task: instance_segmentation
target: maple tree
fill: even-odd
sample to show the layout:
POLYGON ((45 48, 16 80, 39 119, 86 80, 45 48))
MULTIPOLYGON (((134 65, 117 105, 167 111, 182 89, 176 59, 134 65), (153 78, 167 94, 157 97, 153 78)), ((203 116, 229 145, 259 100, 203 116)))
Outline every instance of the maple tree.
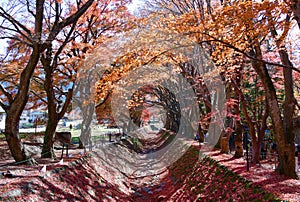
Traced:
MULTIPOLYGON (((70 109, 71 100, 73 95, 76 73, 82 65, 87 54, 91 54, 93 49, 107 39, 111 38, 118 32, 128 29, 127 23, 129 15, 125 6, 130 1, 76 1, 72 2, 58 1, 53 1, 44 4, 44 9, 48 11, 44 15, 42 26, 44 41, 39 42, 43 49, 39 52, 40 63, 37 63, 30 85, 30 94, 28 94, 30 101, 29 105, 36 108, 39 106, 46 107, 48 111, 48 120, 46 128, 42 153, 42 157, 53 157, 53 153, 54 133, 59 120, 63 117, 66 111, 70 109)), ((8 34, 7 38, 11 39, 8 50, 14 53, 14 60, 6 61, 10 68, 6 68, 5 75, 14 67, 19 67, 28 60, 28 56, 30 52, 30 47, 26 41, 26 37, 20 36, 25 40, 20 42, 8 34)), ((5 76, 3 80, 7 82, 10 78, 10 85, 6 85, 7 89, 14 90, 13 86, 17 85, 18 74, 5 76)), ((26 5, 28 15, 35 17, 34 13, 30 11, 36 8, 28 1, 26 5)))
POLYGON ((269 115, 269 109, 267 104, 267 100, 263 92, 263 88, 261 83, 258 79, 254 71, 248 70, 243 76, 243 91, 242 88, 238 87, 235 88, 240 97, 242 106, 241 106, 243 114, 245 121, 244 121, 249 129, 249 132, 251 136, 252 154, 252 163, 259 163, 261 152, 261 145, 265 137, 265 132, 267 129, 267 122, 269 115))
MULTIPOLYGON (((23 5, 16 2, 8 3, 6 8, 1 6, 0 9, 1 10, 0 15, 5 22, 2 27, 2 38, 4 39, 15 40, 23 45, 19 47, 25 47, 29 56, 23 62, 22 60, 23 66, 19 72, 20 76, 17 80, 17 85, 10 91, 8 91, 11 86, 6 86, 4 82, 1 85, 1 95, 5 97, 4 102, 0 102, 7 114, 6 121, 5 134, 10 150, 15 161, 20 162, 25 162, 28 158, 26 154, 25 149, 19 137, 19 122, 22 111, 23 111, 28 100, 28 94, 31 81, 34 72, 39 62, 40 58, 43 53, 47 55, 51 50, 52 42, 60 35, 63 30, 77 22, 78 19, 83 15, 93 2, 93 0, 88 1, 80 6, 63 19, 59 19, 59 15, 64 9, 59 6, 60 2, 56 1, 50 2, 54 7, 57 13, 54 22, 50 22, 45 19, 46 11, 50 6, 48 3, 42 0, 38 0, 35 2, 26 1, 23 5), (44 26, 51 25, 53 25, 49 32, 43 30, 44 26), (23 16, 26 16, 26 22, 23 17, 23 16)), ((15 59, 19 56, 17 51, 16 58, 8 58, 6 63, 10 64, 10 59, 15 59)), ((9 67, 13 68, 14 66, 9 67)))
MULTIPOLYGON (((225 1, 218 2, 188 1, 183 2, 175 1, 170 2, 164 1, 151 1, 155 9, 150 11, 165 19, 161 23, 157 23, 155 26, 162 29, 166 28, 173 31, 190 37, 210 51, 212 57, 219 69, 222 69, 222 62, 235 59, 232 55, 233 52, 240 54, 249 62, 259 76, 265 91, 265 94, 270 116, 274 127, 275 138, 279 146, 278 149, 280 160, 278 171, 292 177, 296 177, 294 170, 294 139, 292 119, 295 114, 295 104, 292 71, 300 72, 289 60, 287 52, 284 45, 287 34, 290 29, 292 23, 291 12, 291 6, 298 6, 289 1, 285 2, 270 2, 266 1, 262 2, 242 1, 231 2, 225 1), (280 67, 283 72, 284 94, 284 104, 280 105, 278 99, 274 83, 270 76, 268 69, 270 65, 280 67), (263 49, 262 42, 270 38, 275 41, 275 46, 280 56, 280 62, 264 60, 262 49, 263 49), (158 12, 155 8, 161 8, 158 12), (279 35, 277 30, 281 31, 279 35)), ((294 16, 297 20, 297 14, 294 9, 294 16)))
MULTIPOLYGON (((227 114, 229 122, 223 129, 224 136, 228 137, 234 130, 236 134, 236 157, 242 156, 242 136, 241 117, 248 123, 253 138, 254 154, 254 162, 258 161, 259 149, 267 124, 267 118, 271 118, 277 143, 280 160, 278 171, 292 177, 296 177, 294 170, 294 146, 293 119, 299 115, 296 110, 299 106, 298 99, 299 83, 293 79, 299 77, 298 63, 290 59, 292 53, 288 51, 287 36, 294 22, 299 23, 299 1, 278 1, 273 2, 265 1, 261 2, 251 1, 205 1, 201 0, 181 1, 156 0, 148 2, 149 7, 145 15, 141 15, 141 19, 136 19, 136 29, 128 35, 124 36, 125 42, 115 47, 116 56, 110 66, 97 84, 96 101, 98 109, 108 109, 107 114, 111 113, 109 102, 114 85, 133 69, 149 64, 169 65, 182 74, 188 80, 197 96, 202 121, 198 126, 198 133, 204 136, 213 114, 211 106, 222 95, 207 91, 207 87, 191 58, 181 53, 178 49, 188 47, 192 43, 199 45, 206 51, 215 64, 216 70, 215 75, 221 76, 226 87, 227 101, 227 114), (250 80, 257 74, 258 86, 254 86, 242 80, 246 78, 250 80), (250 94, 249 90, 255 90, 256 94, 250 94), (276 60, 272 57, 270 53, 276 55, 276 60)), ((28 45, 30 30, 11 20, 12 25, 25 31, 14 30, 19 34, 19 41, 9 35, 5 36, 11 40, 11 51, 18 51, 23 53, 24 61, 33 61, 30 74, 25 79, 28 84, 41 55, 42 65, 48 69, 48 81, 55 79, 56 84, 65 81, 64 87, 73 82, 75 78, 62 79, 61 75, 66 74, 64 71, 69 69, 69 76, 73 76, 81 61, 89 51, 93 50, 93 46, 101 43, 114 34, 115 22, 120 22, 104 15, 108 21, 96 17, 99 10, 95 9, 98 5, 94 4, 95 8, 84 17, 78 18, 66 26, 64 34, 58 34, 64 26, 57 30, 50 22, 44 36, 51 36, 48 44, 38 43, 31 60, 27 53, 31 50, 28 45), (110 36, 100 37, 107 29, 110 36), (20 46, 13 41, 21 42, 27 41, 20 46), (51 45, 55 38, 57 43, 51 45), (113 24, 112 28, 107 24, 113 24)), ((49 114, 55 126, 63 113, 55 111, 59 105, 53 93, 55 88, 48 83, 48 109, 53 111, 49 114), (49 98, 53 99, 49 106, 49 98)), ((7 91, 18 92, 16 98, 27 101, 29 87, 24 88, 26 92, 3 85, 2 95, 7 97, 6 101, 13 104, 13 100, 7 91)), ((21 64, 17 62, 17 55, 14 62, 2 64, 18 67, 18 71, 22 71, 21 64)), ((71 6, 69 11, 73 17, 78 8, 71 6)), ((18 77, 6 77, 6 81, 13 78, 10 82, 18 83, 18 77)), ((22 106, 16 108, 19 115, 24 108, 26 101, 22 106)), ((118 17, 122 16, 124 9, 123 5, 119 7, 121 11, 118 17)), ((10 108, 2 102, 4 109, 8 112, 10 108)), ((3 11, 1 17, 10 19, 3 11)), ((42 25, 36 23, 36 28, 41 30, 42 25)), ((136 113, 132 118, 139 119, 140 115, 136 113)), ((50 141, 53 127, 47 136, 50 141)), ((43 151, 48 151, 51 146, 51 142, 43 151)), ((67 99, 62 109, 66 109, 68 103, 67 99)), ((29 3, 28 14, 33 7, 29 3)), ((11 71, 7 71, 8 75, 15 74, 11 71)), ((61 24, 59 18, 55 23, 61 24)), ((63 22, 72 18, 64 18, 63 22)), ((19 74, 21 82, 23 74, 19 74)), ((227 146, 226 139, 223 149, 227 146)), ((54 4, 59 6, 61 1, 54 4)), ((41 34, 36 36, 43 39, 41 34)))
POLYGON ((241 101, 240 94, 234 89, 241 88, 243 70, 242 59, 240 55, 237 54, 233 56, 233 61, 227 61, 222 64, 222 69, 220 72, 226 84, 226 110, 225 129, 222 134, 220 141, 221 145, 221 152, 227 153, 231 150, 235 147, 235 152, 234 157, 243 157, 243 147, 242 143, 243 135, 243 130, 241 120, 241 115, 240 105, 241 101), (233 138, 234 141, 229 141, 230 138, 233 138))
MULTIPOLYGON (((174 1, 171 2, 167 1, 159 0, 157 1, 149 1, 148 3, 152 9, 147 12, 154 13, 163 13, 159 11, 162 9, 165 13, 173 15, 177 17, 182 24, 184 29, 184 25, 188 25, 191 23, 192 28, 194 25, 203 26, 203 29, 207 32, 211 31, 201 24, 208 20, 213 10, 213 6, 215 2, 207 1, 206 3, 200 0, 198 1, 184 1, 186 2, 174 1)), ((228 115, 231 116, 231 121, 229 121, 230 125, 227 130, 223 130, 224 142, 222 149, 225 149, 224 152, 228 152, 228 138, 233 130, 231 129, 234 124, 235 126, 235 142, 236 150, 235 156, 239 157, 243 155, 242 144, 242 129, 238 113, 239 113, 238 104, 236 104, 234 111, 236 111, 235 120, 232 115, 233 111, 228 111, 228 115)), ((190 35, 194 38, 195 43, 198 43, 201 47, 205 48, 210 55, 214 54, 219 50, 223 49, 222 51, 223 53, 225 47, 219 48, 212 44, 212 40, 205 40, 201 35, 196 33, 192 30, 190 34, 189 34, 187 30, 188 35, 190 35)), ((239 65, 234 63, 234 57, 230 60, 226 60, 222 65, 224 66, 226 64, 228 67, 227 75, 225 68, 222 71, 219 67, 220 76, 224 79, 225 83, 228 83, 228 76, 232 76, 236 75, 234 71, 239 68, 232 68, 239 65)), ((198 92, 199 100, 199 104, 203 103, 203 96, 204 97, 208 97, 198 92)), ((211 115, 208 107, 204 114, 202 113, 203 117, 210 117, 211 115)), ((230 97, 230 93, 231 85, 226 84, 227 88, 229 88, 227 91, 228 98, 230 97)), ((204 125, 209 125, 210 118, 205 118, 203 124, 204 125)), ((170 23, 170 24, 166 26, 172 26, 176 27, 180 24, 173 23, 175 24, 170 23)), ((205 100, 206 106, 211 105, 210 100, 205 100)), ((175 30, 184 35, 186 35, 185 31, 181 31, 175 30)), ((207 131, 199 130, 199 134, 208 132, 207 131)), ((198 78, 194 76, 194 78, 199 84, 199 76, 198 78)), ((211 57, 213 61, 217 62, 217 58, 211 57)), ((219 66, 222 64, 217 64, 219 66)), ((230 99, 227 100, 230 102, 230 99)))
MULTIPOLYGON (((266 23, 271 33, 271 36, 275 39, 277 48, 280 56, 281 63, 285 66, 282 70, 283 72, 284 94, 285 96, 283 105, 281 111, 279 104, 273 82, 267 70, 266 64, 261 62, 257 62, 253 63, 253 67, 260 77, 262 81, 264 87, 266 91, 266 98, 270 111, 270 115, 273 124, 275 135, 276 140, 278 144, 278 149, 280 160, 278 171, 292 177, 297 177, 297 176, 293 169, 295 166, 294 158, 293 156, 295 148, 294 143, 293 122, 295 99, 294 100, 292 69, 293 65, 289 59, 289 57, 284 44, 282 40, 286 38, 286 34, 289 29, 290 17, 287 12, 286 17, 283 21, 281 26, 276 27, 275 20, 285 11, 286 5, 283 5, 280 11, 280 15, 272 14, 271 16, 267 16, 271 13, 267 9, 266 14, 270 24, 266 23), (282 29, 283 31, 282 36, 277 36, 277 29, 282 29)), ((258 40, 254 40, 254 49, 249 53, 253 55, 257 58, 262 58, 261 48, 259 44, 258 40)))
MULTIPOLYGON (((139 25, 137 29, 125 36, 125 42, 119 46, 121 50, 111 66, 107 68, 97 86, 97 103, 98 109, 110 108, 109 113, 111 109, 110 104, 111 99, 115 86, 120 81, 126 76, 131 75, 135 78, 143 77, 143 81, 152 83, 148 76, 154 74, 163 70, 165 65, 166 66, 174 69, 170 72, 176 72, 184 78, 183 80, 188 82, 190 88, 192 88, 198 99, 205 100, 205 105, 201 104, 201 109, 203 114, 212 108, 209 100, 210 94, 207 86, 209 82, 204 84, 203 80, 193 78, 191 75, 200 78, 201 73, 195 64, 203 64, 203 69, 214 69, 209 65, 212 63, 206 63, 207 58, 203 55, 203 58, 200 57, 192 62, 193 56, 183 53, 193 53, 193 50, 201 55, 201 49, 195 50, 195 43, 187 44, 192 41, 185 40, 179 35, 174 34, 164 30, 159 30, 155 27, 150 27, 146 22, 145 25, 139 25), (146 69, 147 65, 152 66, 154 71, 137 71, 140 69, 146 69), (183 50, 179 50, 183 47, 183 50), (107 107, 102 107, 104 105, 107 107)), ((187 128, 198 124, 200 120, 199 114, 193 111, 192 106, 185 106, 190 104, 187 101, 185 105, 181 103, 180 108, 185 111, 190 111, 191 118, 182 116, 180 125, 178 126, 178 115, 172 115, 172 111, 178 110, 174 101, 171 97, 167 90, 155 87, 152 93, 157 93, 157 98, 160 98, 160 103, 167 111, 167 118, 161 133, 156 135, 160 137, 151 142, 147 141, 146 142, 140 141, 137 143, 138 147, 134 148, 135 142, 134 138, 127 146, 131 147, 138 152, 151 152, 153 148, 160 150, 163 147, 167 145, 172 138, 171 133, 175 131, 179 127, 187 128), (191 117, 196 114, 198 118, 191 117)), ((133 106, 131 118, 138 126, 141 120, 143 105, 136 100, 133 106)), ((184 87, 181 82, 175 82, 170 90, 175 91, 182 88, 182 92, 185 92, 184 87)), ((183 135, 189 136, 191 141, 196 130, 196 127, 183 135)), ((167 81, 173 81, 169 77, 171 73, 164 72, 161 76, 167 81)), ((133 79, 125 82, 126 86, 129 86, 133 83, 139 83, 139 79, 133 79)), ((222 100, 221 93, 219 98, 218 93, 214 92, 215 104, 222 100)), ((183 93, 176 96, 194 99, 196 97, 194 94, 187 96, 183 93)), ((216 77, 207 75, 206 77, 211 79, 211 83, 216 83, 216 77)), ((152 94, 144 89, 139 95, 148 94, 152 94)), ((205 126, 201 124, 202 128, 208 130, 205 126)), ((123 110, 116 110, 120 113, 123 113, 123 110)), ((128 141, 126 137, 122 142, 128 141)), ((125 100, 121 96, 120 101, 125 100)), ((159 76, 154 76, 154 78, 159 78, 159 76)), ((212 113, 217 113, 212 109, 212 113)), ((126 128, 122 128, 126 133, 126 128)))
MULTIPOLYGON (((86 58, 89 54, 93 54, 93 50, 98 46, 99 46, 109 38, 113 37, 118 32, 125 31, 129 26, 126 21, 129 16, 125 6, 129 1, 95 1, 90 7, 88 11, 84 13, 78 21, 69 28, 61 38, 59 38, 53 46, 49 47, 47 54, 42 59, 42 64, 45 71, 45 89, 47 97, 48 121, 44 139, 44 144, 42 154, 43 157, 53 157, 53 151, 54 135, 58 122, 64 115, 70 105, 74 90, 75 84, 79 82, 79 80, 85 80, 93 82, 88 78, 91 73, 87 73, 91 70, 81 71, 81 78, 76 78, 76 74, 84 64, 86 58), (69 88, 68 92, 66 93, 62 90, 69 88), (61 92, 67 94, 64 96, 60 96, 61 92), (57 82, 56 85, 53 81, 57 82), (71 85, 73 87, 67 87, 71 85)), ((88 120, 92 120, 93 113, 93 107, 90 106, 86 109, 81 109, 82 113, 84 113, 83 126, 88 126, 91 125, 85 122, 88 120), (84 118, 90 115, 90 118, 84 118)), ((89 137, 90 127, 82 127, 81 132, 80 140, 86 139, 85 136, 89 137)), ((73 13, 80 5, 79 1, 76 6, 72 5, 70 9, 70 13, 73 13)), ((79 147, 83 147, 82 141, 79 147)), ((89 88, 88 82, 86 87, 89 88)), ((83 105, 88 106, 84 102, 83 105)), ((49 31, 52 29, 49 26, 49 31)), ((94 75, 96 72, 92 72, 94 75)))

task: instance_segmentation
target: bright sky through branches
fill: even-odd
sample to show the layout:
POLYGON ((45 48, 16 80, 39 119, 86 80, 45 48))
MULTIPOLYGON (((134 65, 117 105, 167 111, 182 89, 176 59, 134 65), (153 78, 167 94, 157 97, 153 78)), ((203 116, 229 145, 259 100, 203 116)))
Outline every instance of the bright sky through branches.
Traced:
POLYGON ((141 8, 144 2, 141 0, 132 0, 132 3, 127 6, 130 12, 134 14, 137 13, 139 8, 141 8))

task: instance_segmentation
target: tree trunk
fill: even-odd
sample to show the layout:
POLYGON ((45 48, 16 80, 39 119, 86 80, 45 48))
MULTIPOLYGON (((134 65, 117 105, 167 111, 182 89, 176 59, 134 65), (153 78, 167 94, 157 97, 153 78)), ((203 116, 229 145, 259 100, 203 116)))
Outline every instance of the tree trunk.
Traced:
POLYGON ((82 119, 81 132, 80 137, 79 148, 84 148, 85 150, 88 145, 89 147, 89 151, 93 150, 92 149, 91 130, 91 124, 94 116, 95 110, 95 89, 94 85, 97 81, 97 80, 101 78, 97 78, 96 69, 87 68, 82 68, 80 73, 82 73, 83 77, 81 77, 77 78, 75 91, 75 95, 79 94, 79 98, 73 100, 80 109, 82 114, 82 119))
MULTIPOLYGON (((266 77, 263 81, 264 86, 269 88, 266 88, 267 92, 271 98, 269 101, 269 105, 272 119, 274 127, 275 136, 278 146, 279 162, 279 166, 277 167, 277 171, 282 174, 286 175, 293 178, 298 178, 298 177, 295 171, 295 157, 294 159, 295 147, 294 142, 295 136, 293 132, 293 117, 295 108, 293 86, 293 82, 292 69, 293 65, 290 61, 284 42, 280 39, 286 37, 291 23, 290 15, 289 14, 285 16, 285 20, 284 29, 281 37, 279 37, 276 29, 273 25, 269 25, 270 31, 273 37, 276 41, 276 45, 279 52, 280 58, 283 65, 288 66, 283 68, 284 84, 284 94, 285 96, 283 106, 283 118, 281 115, 279 105, 276 99, 276 92, 270 77, 269 76, 265 65, 261 65, 261 74, 266 77)), ((300 4, 298 0, 294 0, 292 6, 294 17, 299 25, 300 4)), ((261 60, 261 53, 258 45, 256 45, 255 51, 259 53, 261 60)))
POLYGON ((44 158, 54 158, 56 157, 54 152, 53 147, 55 135, 56 128, 59 120, 54 118, 50 118, 50 115, 49 117, 45 133, 44 140, 41 157, 44 158))
POLYGON ((56 128, 58 124, 59 119, 58 114, 56 110, 55 96, 54 94, 52 80, 52 68, 44 63, 43 63, 45 70, 45 90, 47 94, 47 98, 48 102, 47 104, 48 110, 48 120, 45 133, 43 146, 41 158, 55 158, 55 155, 53 149, 54 140, 56 128))
POLYGON ((43 67, 45 71, 45 75, 44 88, 46 92, 47 96, 48 119, 48 120, 45 133, 43 146, 41 158, 55 158, 55 153, 54 155, 53 147, 55 135, 56 128, 60 119, 62 118, 66 111, 69 104, 70 104, 73 93, 73 89, 69 89, 69 90, 66 96, 65 101, 60 111, 58 111, 59 109, 55 95, 54 87, 53 82, 53 74, 56 67, 57 62, 52 63, 51 65, 52 57, 52 46, 50 45, 47 49, 46 54, 42 56, 41 61, 43 65, 43 67))
POLYGON ((199 122, 198 126, 198 130, 197 133, 199 136, 199 140, 197 140, 201 143, 203 143, 205 140, 204 136, 204 132, 202 128, 201 129, 201 125, 199 122))
MULTIPOLYGON (((229 153, 230 149, 229 148, 229 138, 231 135, 234 123, 232 116, 228 116, 232 114, 232 109, 231 107, 227 107, 226 112, 227 110, 226 114, 227 118, 226 116, 224 127, 225 126, 221 135, 221 153, 229 153)), ((232 98, 232 94, 231 87, 232 87, 230 82, 227 82, 226 85, 226 102, 228 102, 228 100, 232 98)))
POLYGON ((25 153, 24 148, 24 147, 19 136, 19 131, 18 133, 19 127, 19 119, 20 115, 16 115, 10 111, 8 111, 8 114, 6 118, 5 129, 5 134, 8 145, 11 153, 16 162, 18 162, 26 160, 28 158, 25 153))
MULTIPOLYGON (((265 127, 260 127, 262 128, 257 128, 257 139, 256 137, 254 142, 253 140, 252 147, 253 147, 252 154, 252 161, 254 164, 258 164, 260 161, 261 150, 262 142, 264 138, 265 127)), ((262 124, 263 126, 263 123, 262 124)))
MULTIPOLYGON (((39 44, 35 43, 33 47, 33 51, 31 54, 30 59, 25 68, 21 74, 19 84, 19 88, 16 96, 12 102, 10 102, 10 105, 6 111, 7 115, 5 122, 6 125, 5 130, 5 136, 10 150, 12 155, 16 162, 26 161, 28 158, 25 153, 24 147, 19 136, 19 123, 20 117, 25 107, 28 100, 28 95, 31 77, 32 77, 34 70, 39 60, 40 55, 39 44)), ((26 163, 32 164, 32 162, 28 162, 26 163)), ((41 5, 37 5, 38 8, 41 5)))
POLYGON ((221 149, 221 143, 222 135, 221 135, 218 140, 219 141, 215 144, 214 148, 217 149, 221 149))
POLYGON ((243 157, 243 130, 240 120, 236 120, 235 129, 235 134, 236 134, 234 138, 235 144, 235 152, 234 157, 238 158, 243 157))
POLYGON ((53 86, 50 78, 53 76, 48 77, 46 72, 45 84, 48 101, 48 120, 45 133, 43 146, 41 158, 55 158, 55 155, 53 149, 54 139, 57 126, 60 119, 62 118, 66 111, 68 105, 70 104, 73 91, 74 90, 70 89, 69 90, 68 94, 61 111, 59 112, 56 111, 57 106, 55 100, 53 89, 53 86))
MULTIPOLYGON (((280 154, 280 159, 278 169, 279 172, 284 174, 288 173, 287 175, 291 177, 297 178, 297 174, 295 172, 295 160, 294 156, 295 152, 295 145, 294 141, 295 139, 295 135, 293 131, 294 128, 293 123, 293 118, 295 105, 294 100, 293 83, 292 68, 284 68, 283 71, 284 76, 284 80, 285 98, 283 106, 283 120, 284 134, 283 138, 284 144, 284 148, 280 146, 280 150, 283 149, 282 156, 280 154)), ((282 63, 289 66, 293 66, 289 59, 286 51, 281 49, 279 52, 281 59, 282 63)))
POLYGON ((260 159, 260 150, 261 146, 259 142, 260 141, 256 141, 256 142, 252 144, 252 163, 257 164, 259 163, 260 159))
POLYGON ((78 148, 80 149, 84 149, 85 148, 83 142, 81 140, 82 137, 80 135, 79 140, 79 144, 78 148))
MULTIPOLYGON (((266 95, 272 121, 274 129, 275 136, 278 146, 278 153, 280 158, 280 162, 278 168, 278 172, 286 175, 293 178, 297 178, 295 170, 295 160, 294 156, 295 148, 294 144, 290 142, 294 140, 289 140, 285 137, 285 130, 283 119, 282 119, 278 101, 276 95, 276 91, 273 84, 272 80, 268 72, 267 68, 265 64, 261 62, 255 61, 253 67, 260 77, 262 81, 264 87, 266 91, 266 95)), ((255 51, 256 55, 253 55, 260 59, 262 58, 261 50, 260 49, 258 41, 255 47, 255 51)), ((292 131, 286 131, 287 133, 292 131)), ((288 69, 287 67, 283 69, 288 69)))
POLYGON ((228 137, 227 136, 223 136, 221 139, 221 153, 229 153, 229 148, 228 137))
POLYGON ((87 150, 86 149, 87 145, 89 149, 90 152, 92 150, 92 146, 91 133, 91 129, 89 127, 85 129, 82 129, 86 127, 87 127, 87 126, 83 124, 82 128, 80 137, 79 146, 78 148, 83 149, 87 150))
POLYGON ((93 119, 93 115, 95 110, 95 104, 93 103, 89 103, 80 110, 82 110, 83 118, 81 130, 80 141, 79 148, 86 148, 86 146, 89 146, 89 151, 93 150, 92 149, 91 132, 91 124, 93 119))
MULTIPOLYGON (((239 118, 235 118, 235 134, 234 138, 235 148, 235 152, 234 157, 237 158, 243 157, 243 129, 240 118, 241 110, 240 109, 241 99, 237 88, 234 92, 234 99, 237 100, 237 104, 235 105, 234 106, 234 114, 239 118)), ((238 87, 239 89, 241 86, 241 82, 243 65, 240 65, 238 70, 238 75, 235 79, 236 81, 236 85, 237 86, 233 85, 234 88, 238 87)))

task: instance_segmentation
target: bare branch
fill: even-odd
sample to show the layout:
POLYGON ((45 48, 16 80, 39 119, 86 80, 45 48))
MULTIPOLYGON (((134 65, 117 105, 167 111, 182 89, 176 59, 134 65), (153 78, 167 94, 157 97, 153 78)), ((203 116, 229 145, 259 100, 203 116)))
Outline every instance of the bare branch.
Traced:
POLYGON ((4 109, 5 113, 7 111, 9 107, 6 105, 1 101, 0 102, 0 106, 4 109))
POLYGON ((57 67, 57 63, 59 55, 60 55, 63 50, 63 49, 67 44, 68 43, 70 38, 76 27, 76 23, 74 23, 71 28, 63 43, 61 45, 57 51, 54 57, 52 66, 55 68, 57 67))
POLYGON ((43 103, 47 104, 47 100, 46 100, 41 96, 34 91, 32 90, 29 91, 35 96, 39 98, 43 103))
POLYGON ((50 42, 52 42, 61 30, 65 27, 72 24, 73 23, 77 22, 77 21, 86 11, 92 4, 94 0, 89 0, 89 1, 82 6, 82 7, 77 10, 78 11, 61 22, 56 22, 52 28, 52 29, 46 41, 42 46, 42 50, 44 50, 48 47, 50 42))
POLYGON ((44 85, 44 79, 41 78, 36 76, 33 76, 33 81, 42 86, 44 85))
POLYGON ((32 35, 31 31, 24 26, 23 24, 18 21, 13 17, 6 12, 1 6, 0 8, 0 16, 9 21, 19 32, 21 34, 25 36, 29 39, 31 38, 28 38, 32 36, 32 35), (25 31, 28 35, 29 36, 24 35, 22 31, 18 28, 20 28, 25 31))
POLYGON ((18 75, 18 73, 15 73, 11 74, 7 74, 3 77, 0 79, 1 82, 3 82, 7 79, 16 75, 18 75))
POLYGON ((0 86, 0 91, 4 92, 3 93, 7 98, 9 103, 12 103, 13 102, 13 98, 11 94, 1 85, 0 86))
POLYGON ((27 11, 34 17, 36 17, 36 16, 30 8, 30 5, 29 0, 27 0, 26 3, 27 7, 27 11))
POLYGON ((9 39, 13 40, 18 41, 27 45, 27 46, 32 47, 32 44, 29 43, 25 41, 20 39, 21 38, 15 37, 5 36, 7 37, 0 37, 0 39, 9 39))

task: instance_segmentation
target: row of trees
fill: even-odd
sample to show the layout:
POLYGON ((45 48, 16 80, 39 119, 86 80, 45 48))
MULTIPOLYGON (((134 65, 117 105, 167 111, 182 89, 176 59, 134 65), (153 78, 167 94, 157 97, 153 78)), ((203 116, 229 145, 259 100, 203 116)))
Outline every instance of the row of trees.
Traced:
POLYGON ((11 152, 14 159, 18 162, 28 159, 25 149, 19 137, 19 122, 22 112, 25 108, 46 106, 48 113, 48 121, 45 134, 43 148, 42 152, 44 157, 53 157, 53 151, 54 133, 59 120, 62 118, 70 106, 77 71, 80 67, 83 60, 93 49, 107 39, 111 38, 117 32, 126 30, 128 25, 127 22, 130 16, 125 6, 129 2, 124 0, 116 1, 102 1, 86 0, 64 1, 55 0, 47 1, 42 0, 32 1, 21 1, 15 0, 6 3, 0 6, 1 30, 1 39, 7 43, 6 53, 1 60, 1 100, 0 104, 7 114, 6 121, 5 135, 11 152))
POLYGON ((227 109, 227 116, 229 120, 225 123, 228 128, 223 135, 228 137, 234 128, 237 141, 236 157, 242 156, 241 144, 242 136, 242 117, 249 127, 253 143, 253 161, 258 163, 260 147, 270 117, 278 148, 280 160, 278 171, 292 177, 296 177, 294 157, 295 148, 294 143, 295 138, 293 120, 299 116, 299 100, 294 97, 299 94, 298 82, 294 82, 294 78, 299 78, 299 55, 295 55, 289 43, 295 43, 299 35, 299 1, 265 1, 261 2, 251 1, 204 1, 200 0, 184 1, 171 1, 158 0, 148 2, 153 9, 147 11, 159 15, 165 20, 155 25, 161 29, 167 29, 191 38, 196 43, 206 49, 215 63, 226 85, 227 109))
MULTIPOLYGON (((225 126, 222 132, 222 140, 228 141, 230 133, 235 132, 236 150, 235 157, 243 157, 242 142, 243 124, 247 125, 252 138, 253 154, 253 163, 259 162, 260 146, 267 128, 271 126, 277 143, 280 162, 277 169, 280 173, 296 178, 295 168, 295 137, 294 130, 296 126, 294 120, 299 117, 299 57, 295 43, 299 37, 299 1, 265 1, 261 2, 253 1, 205 1, 201 0, 177 1, 154 0, 147 3, 147 9, 140 13, 142 23, 128 39, 135 39, 127 44, 127 53, 121 57, 121 67, 113 69, 109 74, 119 76, 112 76, 109 85, 121 79, 123 74, 131 68, 148 64, 172 64, 194 87, 202 114, 199 130, 200 135, 206 133, 207 125, 211 120, 212 100, 216 100, 217 95, 207 92, 204 80, 191 58, 181 55, 178 49, 188 46, 192 43, 197 44, 207 51, 214 63, 226 87, 226 101, 227 107, 224 113, 226 117, 225 126)), ((99 96, 108 95, 110 91, 105 89, 106 85, 100 82, 99 87, 99 96)), ((227 146, 229 142, 220 145, 227 146)))
MULTIPOLYGON (((87 54, 93 54, 95 48, 102 45, 120 32, 124 35, 122 43, 114 43, 117 54, 98 84, 96 101, 99 109, 105 109, 105 104, 110 101, 113 85, 135 68, 151 64, 172 66, 192 85, 199 104, 200 114, 198 132, 202 135, 207 132, 212 115, 215 111, 213 102, 221 98, 216 89, 210 92, 206 82, 195 62, 182 53, 191 44, 195 44, 204 49, 214 63, 216 70, 212 74, 212 79, 219 75, 226 87, 226 110, 222 114, 227 117, 223 128, 222 137, 228 137, 234 130, 236 143, 236 157, 243 157, 242 140, 242 123, 248 123, 253 143, 253 162, 259 162, 259 149, 267 124, 271 123, 278 146, 280 161, 277 171, 296 178, 295 169, 293 119, 299 117, 299 58, 294 53, 298 48, 294 45, 298 35, 300 10, 299 1, 295 0, 281 1, 232 1, 190 0, 182 1, 152 0, 147 3, 147 9, 141 10, 138 18, 128 14, 125 6, 127 1, 100 0, 53 1, 36 0, 33 4, 30 0, 24 2, 14 1, 0 7, 1 27, 1 38, 7 40, 8 44, 6 57, 2 58, 1 69, 1 105, 7 114, 5 135, 13 157, 17 162, 28 159, 19 136, 18 125, 20 116, 25 107, 33 107, 30 103, 35 103, 34 107, 42 105, 47 107, 49 117, 44 140, 43 157, 53 157, 53 135, 59 120, 69 108, 74 88, 74 82, 87 54)), ((104 49, 97 49, 101 53, 106 54, 104 49)))

